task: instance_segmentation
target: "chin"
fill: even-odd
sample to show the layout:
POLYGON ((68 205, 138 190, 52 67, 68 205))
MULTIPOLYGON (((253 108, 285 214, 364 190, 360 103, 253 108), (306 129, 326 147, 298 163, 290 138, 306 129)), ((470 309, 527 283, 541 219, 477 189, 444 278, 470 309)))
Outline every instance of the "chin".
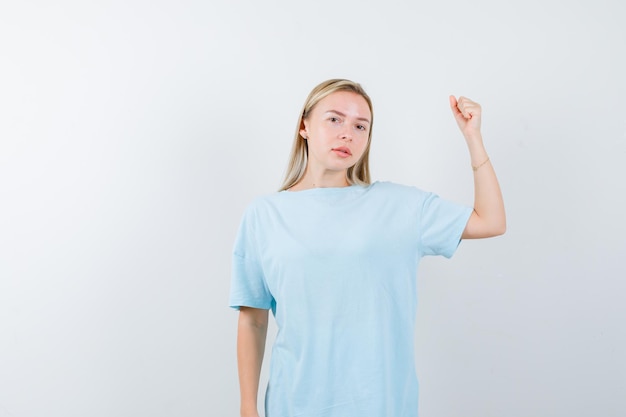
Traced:
POLYGON ((333 171, 344 171, 354 166, 357 163, 345 163, 341 164, 333 164, 328 166, 327 169, 333 171))

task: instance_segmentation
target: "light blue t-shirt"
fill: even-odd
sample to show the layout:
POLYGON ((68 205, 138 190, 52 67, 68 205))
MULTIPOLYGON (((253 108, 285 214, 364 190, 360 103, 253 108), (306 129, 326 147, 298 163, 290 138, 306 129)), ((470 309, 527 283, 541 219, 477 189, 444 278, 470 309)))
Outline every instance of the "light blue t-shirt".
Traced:
POLYGON ((418 410, 418 386, 414 364, 414 331, 417 302, 416 285, 417 265, 423 255, 453 256, 472 210, 415 188, 387 182, 376 182, 366 187, 318 188, 295 192, 284 191, 257 199, 246 210, 235 242, 230 307, 249 306, 273 311, 278 329, 272 352, 269 383, 265 401, 266 417, 416 417, 418 410))

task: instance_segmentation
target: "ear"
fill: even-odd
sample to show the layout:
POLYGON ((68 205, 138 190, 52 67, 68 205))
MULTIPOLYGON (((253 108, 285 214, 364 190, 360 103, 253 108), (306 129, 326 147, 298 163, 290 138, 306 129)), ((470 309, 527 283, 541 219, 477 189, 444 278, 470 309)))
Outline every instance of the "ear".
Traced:
POLYGON ((302 137, 306 139, 308 139, 308 126, 307 120, 303 120, 302 123, 301 128, 299 132, 302 137))

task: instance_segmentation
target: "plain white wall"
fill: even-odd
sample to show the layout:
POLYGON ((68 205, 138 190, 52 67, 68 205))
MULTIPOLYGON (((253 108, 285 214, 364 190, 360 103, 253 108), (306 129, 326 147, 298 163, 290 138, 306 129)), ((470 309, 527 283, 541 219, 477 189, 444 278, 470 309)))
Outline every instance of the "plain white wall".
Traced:
POLYGON ((626 6, 620 1, 446 1, 429 3, 392 1, 124 1, 66 2, 2 2, 0 17, 0 417, 221 416, 238 416, 235 346, 236 313, 227 309, 232 241, 244 206, 256 196, 274 191, 280 185, 299 109, 312 86, 329 77, 346 77, 361 82, 373 98, 376 118, 372 151, 373 177, 418 186, 464 204, 472 203, 472 176, 466 149, 447 107, 447 94, 466 95, 483 104, 485 141, 505 193, 509 230, 501 239, 465 242, 452 260, 425 258, 420 269, 416 360, 421 386, 421 416, 508 417, 622 416, 626 413, 625 232, 626 84, 625 80, 626 6))

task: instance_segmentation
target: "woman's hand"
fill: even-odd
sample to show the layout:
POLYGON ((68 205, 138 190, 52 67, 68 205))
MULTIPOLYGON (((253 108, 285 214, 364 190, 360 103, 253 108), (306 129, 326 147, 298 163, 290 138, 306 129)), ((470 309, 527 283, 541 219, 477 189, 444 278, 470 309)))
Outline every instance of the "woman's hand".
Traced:
POLYGON ((452 94, 449 98, 451 110, 460 129, 466 140, 469 140, 481 137, 480 126, 481 128, 481 106, 477 103, 465 97, 461 96, 457 99, 452 94))

